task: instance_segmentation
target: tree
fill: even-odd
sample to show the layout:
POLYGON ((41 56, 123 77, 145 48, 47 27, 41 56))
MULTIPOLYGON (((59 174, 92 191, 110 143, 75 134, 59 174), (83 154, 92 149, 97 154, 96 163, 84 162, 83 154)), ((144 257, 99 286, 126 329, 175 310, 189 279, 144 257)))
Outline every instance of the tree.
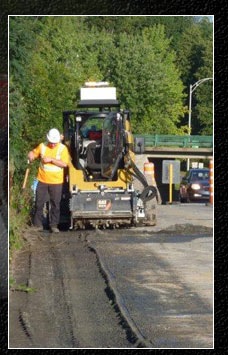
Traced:
POLYGON ((26 149, 28 149, 29 140, 24 139, 23 132, 28 125, 28 121, 27 120, 29 107, 27 106, 26 97, 30 79, 28 69, 32 54, 35 49, 35 37, 42 27, 42 21, 41 21, 34 17, 11 17, 9 24, 10 28, 9 35, 9 90, 10 94, 9 107, 9 113, 10 119, 9 124, 10 158, 15 166, 16 176, 20 174, 23 167, 24 156, 26 149))
MULTIPOLYGON (((197 103, 195 107, 195 114, 198 119, 197 122, 198 123, 197 132, 204 135, 213 135, 213 81, 209 80, 204 83, 195 91, 195 95, 197 100, 197 103)), ((211 48, 212 46, 211 41, 207 41, 207 45, 205 44, 204 54, 202 57, 204 61, 204 65, 201 67, 197 73, 197 77, 202 78, 207 78, 212 77, 212 66, 213 68, 212 58, 211 54, 213 49, 211 48)))
POLYGON ((11 133, 14 138, 17 132, 18 139, 12 141, 12 150, 17 154, 19 146, 21 155, 25 155, 25 151, 29 147, 35 146, 39 141, 45 139, 45 133, 52 127, 56 127, 62 130, 62 111, 65 109, 74 109, 79 98, 79 89, 84 82, 90 78, 101 77, 97 64, 97 56, 96 52, 91 51, 91 47, 94 42, 94 37, 93 33, 88 33, 83 25, 83 18, 53 17, 43 17, 41 23, 35 18, 18 18, 12 19, 10 45, 11 51, 11 63, 10 70, 11 76, 10 95, 12 119, 11 122, 11 133), (26 28, 27 37, 24 41, 25 34, 20 30, 26 28), (18 105, 18 101, 23 103, 23 107, 18 105), (27 144, 22 144, 23 140, 27 144), (21 43, 17 48, 18 42, 21 43))
MULTIPOLYGON (((189 96, 189 87, 199 80, 208 77, 213 77, 213 29, 212 25, 208 19, 203 17, 202 20, 195 22, 183 32, 179 42, 177 53, 177 64, 181 74, 181 78, 185 87, 185 91, 189 96)), ((212 134, 212 118, 213 114, 212 91, 211 82, 202 84, 195 92, 192 98, 192 134, 212 134), (209 91, 206 93, 205 91, 207 87, 209 91), (207 123, 208 120, 208 126, 206 129, 207 123)), ((186 124, 188 119, 188 114, 181 123, 186 124)))
POLYGON ((183 96, 182 92, 183 88, 182 84, 179 78, 179 74, 175 66, 175 56, 169 45, 169 40, 165 37, 164 26, 159 25, 151 28, 145 28, 141 34, 131 35, 124 33, 119 35, 116 41, 116 48, 114 52, 110 54, 109 61, 110 71, 109 80, 114 83, 117 88, 119 98, 123 106, 131 108, 133 118, 132 121, 134 131, 138 133, 146 132, 149 133, 171 133, 184 132, 178 126, 180 119, 184 112, 184 108, 182 104, 183 96))
MULTIPOLYGON (((197 89, 196 94, 197 103, 195 108, 198 121, 198 131, 200 134, 211 135, 213 134, 213 81, 211 80, 206 82, 197 89)), ((203 18, 203 19, 200 23, 201 30, 204 41, 204 48, 202 52, 202 65, 196 74, 197 78, 202 78, 213 77, 213 29, 211 24, 207 18, 203 18)))
MULTIPOLYGON (((38 16, 18 17, 10 17, 10 36, 9 40, 10 54, 10 153, 14 156, 19 172, 29 149, 45 138, 46 132, 54 126, 62 130, 62 112, 66 109, 75 109, 79 98, 79 89, 86 80, 105 80, 117 87, 117 93, 123 107, 128 108, 132 111, 133 130, 137 133, 154 133, 181 134, 185 133, 187 118, 188 93, 189 85, 204 77, 211 77, 213 32, 211 24, 204 20, 196 22, 193 16, 129 16, 109 17, 105 16, 91 17, 58 17, 38 16)), ((193 131, 199 133, 211 132, 211 104, 208 100, 212 95, 204 90, 211 88, 211 83, 207 83, 198 88, 193 96, 193 131)))

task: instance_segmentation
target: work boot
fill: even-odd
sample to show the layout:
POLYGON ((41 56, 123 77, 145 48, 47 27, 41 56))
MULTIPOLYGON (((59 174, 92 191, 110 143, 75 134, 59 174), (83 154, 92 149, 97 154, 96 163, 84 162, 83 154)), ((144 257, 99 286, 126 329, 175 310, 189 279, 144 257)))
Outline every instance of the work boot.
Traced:
POLYGON ((43 226, 34 226, 34 225, 30 227, 30 231, 33 232, 43 232, 44 231, 43 226))
POLYGON ((53 233, 59 233, 59 229, 56 227, 52 226, 51 228, 50 226, 50 231, 53 233))

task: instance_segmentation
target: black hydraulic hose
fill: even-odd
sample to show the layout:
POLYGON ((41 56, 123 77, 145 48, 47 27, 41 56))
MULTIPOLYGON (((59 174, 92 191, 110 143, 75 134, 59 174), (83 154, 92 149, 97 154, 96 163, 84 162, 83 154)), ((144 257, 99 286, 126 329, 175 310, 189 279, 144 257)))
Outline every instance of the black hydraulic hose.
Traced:
POLYGON ((135 174, 134 176, 141 182, 144 187, 147 187, 148 185, 147 181, 145 177, 142 173, 138 168, 135 163, 131 160, 131 165, 135 174))
POLYGON ((151 200, 156 197, 157 199, 157 190, 155 186, 149 185, 142 191, 142 192, 139 197, 140 197, 141 200, 143 200, 143 202, 147 202, 151 200))
POLYGON ((143 202, 147 202, 156 197, 157 200, 158 198, 157 188, 155 186, 149 185, 145 177, 141 171, 138 168, 135 163, 131 160, 131 165, 133 169, 134 173, 130 173, 133 174, 131 175, 137 178, 142 184, 144 186, 144 190, 142 192, 139 196, 139 197, 143 202))
POLYGON ((121 160, 123 156, 123 152, 120 152, 118 156, 117 157, 115 164, 112 170, 112 173, 110 179, 111 180, 115 174, 118 168, 120 160, 121 160))

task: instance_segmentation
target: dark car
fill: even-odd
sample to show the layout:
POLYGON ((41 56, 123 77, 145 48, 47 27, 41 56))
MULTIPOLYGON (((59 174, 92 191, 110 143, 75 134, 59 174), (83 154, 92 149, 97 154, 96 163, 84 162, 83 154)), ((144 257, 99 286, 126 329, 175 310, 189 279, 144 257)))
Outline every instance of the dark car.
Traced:
POLYGON ((187 202, 199 200, 204 200, 208 201, 210 196, 209 187, 209 169, 205 168, 202 169, 190 169, 183 178, 180 184, 180 190, 179 194, 181 203, 182 202, 187 202))

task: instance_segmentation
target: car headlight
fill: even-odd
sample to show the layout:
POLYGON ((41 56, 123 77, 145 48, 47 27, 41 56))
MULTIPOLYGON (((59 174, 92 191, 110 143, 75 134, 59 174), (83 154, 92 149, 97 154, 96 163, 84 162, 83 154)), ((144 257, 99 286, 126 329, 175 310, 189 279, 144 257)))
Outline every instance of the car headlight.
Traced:
POLYGON ((195 183, 191 185, 192 189, 195 190, 199 190, 200 189, 200 185, 196 183, 195 183))

